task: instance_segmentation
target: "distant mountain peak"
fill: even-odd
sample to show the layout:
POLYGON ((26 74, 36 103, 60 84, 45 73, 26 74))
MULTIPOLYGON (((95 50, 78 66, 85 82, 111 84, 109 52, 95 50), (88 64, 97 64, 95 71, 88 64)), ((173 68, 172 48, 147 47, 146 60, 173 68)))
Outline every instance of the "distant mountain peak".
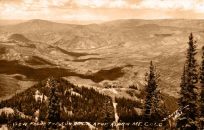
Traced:
POLYGON ((30 20, 24 23, 54 23, 54 22, 46 20, 38 19, 34 19, 30 20))

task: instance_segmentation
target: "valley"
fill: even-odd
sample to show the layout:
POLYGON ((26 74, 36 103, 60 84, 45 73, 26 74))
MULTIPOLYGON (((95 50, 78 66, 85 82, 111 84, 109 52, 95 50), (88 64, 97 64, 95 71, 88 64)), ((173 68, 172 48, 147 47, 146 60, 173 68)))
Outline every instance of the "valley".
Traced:
MULTIPOLYGON (((162 92, 171 96, 178 97, 181 71, 184 61, 185 53, 187 46, 188 36, 191 31, 198 42, 197 44, 198 48, 201 48, 204 35, 202 28, 204 25, 204 21, 200 20, 143 20, 119 20, 97 24, 84 25, 64 24, 36 19, 38 20, 32 20, 13 25, 4 25, 0 27, 0 47, 1 51, 0 60, 0 72, 2 76, 18 75, 22 76, 13 77, 14 82, 24 81, 35 82, 40 81, 50 76, 63 77, 77 84, 79 82, 83 81, 83 85, 89 86, 89 82, 97 88, 103 88, 105 84, 116 86, 122 88, 127 88, 131 85, 137 86, 138 90, 142 90, 144 87, 144 76, 147 71, 150 60, 152 60, 156 65, 161 77, 160 88, 162 92)), ((11 90, 13 94, 22 87, 12 87, 11 90)), ((7 88, 2 85, 0 87, 4 92, 7 88)), ((6 96, 0 96, 1 100, 6 96)), ((200 55, 200 50, 198 50, 198 54, 200 55)))

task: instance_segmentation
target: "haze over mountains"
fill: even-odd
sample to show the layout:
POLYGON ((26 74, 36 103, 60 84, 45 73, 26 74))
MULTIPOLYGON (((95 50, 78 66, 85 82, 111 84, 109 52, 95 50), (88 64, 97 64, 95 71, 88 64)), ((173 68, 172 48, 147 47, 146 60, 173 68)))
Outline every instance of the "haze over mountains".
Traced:
MULTIPOLYGON (((51 75, 58 77, 61 76, 66 77, 66 79, 78 85, 93 86, 102 88, 108 84, 122 88, 126 88, 131 85, 136 85, 140 91, 144 86, 144 75, 148 68, 150 60, 154 61, 161 76, 160 88, 162 92, 174 96, 178 96, 181 72, 185 59, 185 55, 189 33, 192 31, 198 43, 198 55, 200 55, 200 49, 204 42, 204 20, 137 20, 119 20, 107 22, 100 24, 79 25, 58 23, 42 20, 33 20, 13 25, 8 25, 0 26, 0 69, 1 77, 0 82, 1 98, 5 98, 17 91, 21 91, 29 87, 38 81, 42 80, 51 75)), ((113 90, 107 90, 107 93, 116 94, 120 93, 125 96, 130 97, 128 94, 117 88, 113 90)))

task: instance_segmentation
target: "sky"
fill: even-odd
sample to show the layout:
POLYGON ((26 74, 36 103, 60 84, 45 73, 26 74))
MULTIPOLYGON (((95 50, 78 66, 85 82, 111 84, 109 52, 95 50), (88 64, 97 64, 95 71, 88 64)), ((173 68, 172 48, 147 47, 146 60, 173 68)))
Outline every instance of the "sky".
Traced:
POLYGON ((63 21, 79 21, 83 22, 88 21, 86 22, 97 21, 109 21, 119 19, 204 19, 204 0, 0 0, 0 19, 20 20, 39 19, 63 21))

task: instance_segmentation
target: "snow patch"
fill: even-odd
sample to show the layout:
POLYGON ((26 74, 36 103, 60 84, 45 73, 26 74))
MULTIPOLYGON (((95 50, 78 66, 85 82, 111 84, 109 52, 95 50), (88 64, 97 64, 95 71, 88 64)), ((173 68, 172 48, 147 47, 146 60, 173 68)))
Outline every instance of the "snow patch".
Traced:
POLYGON ((10 114, 14 114, 14 110, 11 108, 5 107, 1 109, 0 110, 0 116, 3 112, 4 113, 8 116, 10 114))
POLYGON ((43 93, 42 95, 37 89, 34 96, 36 103, 37 101, 44 102, 42 101, 47 101, 47 95, 46 97, 43 93))
POLYGON ((115 96, 112 100, 114 109, 114 112, 115 122, 114 122, 116 125, 117 126, 119 118, 117 111, 117 103, 115 101, 115 96))
POLYGON ((138 115, 142 115, 143 114, 143 110, 139 108, 134 108, 134 109, 138 115))
POLYGON ((71 91, 71 95, 76 95, 74 96, 82 97, 80 94, 74 91, 71 91))
POLYGON ((119 117, 117 112, 117 108, 115 107, 117 107, 117 103, 113 103, 114 110, 115 116, 115 123, 118 123, 119 117))
POLYGON ((67 90, 65 90, 65 94, 67 92, 71 92, 69 93, 73 96, 74 95, 75 96, 82 97, 82 95, 77 92, 74 91, 72 87, 71 89, 67 90))

